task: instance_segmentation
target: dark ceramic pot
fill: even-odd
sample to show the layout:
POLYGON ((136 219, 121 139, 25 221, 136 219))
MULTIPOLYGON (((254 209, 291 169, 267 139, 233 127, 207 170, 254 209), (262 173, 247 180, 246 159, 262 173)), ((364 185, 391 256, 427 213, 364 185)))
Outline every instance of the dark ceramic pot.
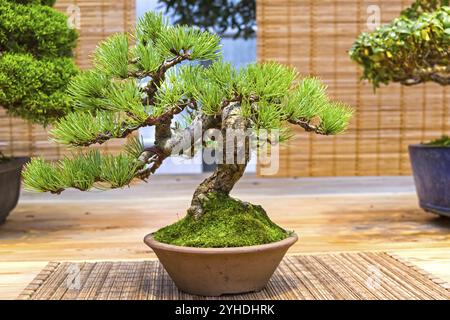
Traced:
POLYGON ((16 157, 18 158, 13 158, 9 161, 0 164, 0 224, 4 223, 6 219, 10 212, 14 209, 17 204, 20 194, 21 176, 22 166, 30 159, 25 157, 16 157))
POLYGON ((450 217, 450 147, 443 147, 417 144, 409 146, 409 150, 413 173, 420 206, 426 211, 440 215, 450 217))
POLYGON ((144 241, 156 254, 164 267, 179 289, 187 293, 204 296, 219 296, 225 294, 235 294, 263 290, 287 251, 298 239, 295 234, 286 239, 277 242, 261 245, 231 248, 199 248, 185 247, 166 244, 156 241, 150 233, 144 241))

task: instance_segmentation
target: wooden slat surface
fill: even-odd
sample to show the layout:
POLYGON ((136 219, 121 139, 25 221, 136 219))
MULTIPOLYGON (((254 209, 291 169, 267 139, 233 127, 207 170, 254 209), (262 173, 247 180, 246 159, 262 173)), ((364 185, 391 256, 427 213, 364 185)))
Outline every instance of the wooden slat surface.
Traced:
MULTIPOLYGON (((329 300, 386 299, 450 299, 450 291, 442 286, 442 282, 416 268, 386 253, 363 252, 361 253, 351 253, 285 257, 266 288, 259 292, 221 297, 227 299, 284 299, 325 299, 329 300)), ((93 300, 166 299, 199 299, 199 297, 180 292, 157 260, 152 261, 75 263, 49 263, 21 294, 19 299, 59 300, 89 299, 93 300)))
MULTIPOLYGON (((117 0, 113 1, 101 0, 57 0, 54 8, 69 15, 72 13, 71 6, 75 6, 79 8, 80 15, 79 36, 78 45, 74 51, 76 64, 83 69, 91 66, 91 55, 97 44, 102 40, 114 33, 119 32, 130 31, 135 22, 135 0, 117 0)), ((49 128, 44 129, 38 125, 31 124, 19 118, 13 118, 7 115, 4 109, 0 107, 0 150, 8 155, 15 156, 42 156, 48 159, 58 159, 69 152, 64 146, 60 146, 53 142, 48 141, 48 132, 49 128)), ((123 144, 123 140, 115 140, 107 143, 103 146, 102 150, 106 151, 117 152, 123 144)))
MULTIPOLYGON (((368 177, 280 179, 259 178, 249 175, 240 180, 233 192, 234 197, 263 206, 273 221, 289 230, 294 230, 301 238, 290 250, 291 254, 309 254, 357 251, 384 251, 393 252, 450 283, 450 219, 441 218, 423 211, 418 207, 412 177, 368 177)), ((155 175, 148 183, 119 190, 86 193, 70 190, 60 195, 25 193, 21 194, 21 201, 4 225, 0 226, 0 299, 14 299, 49 261, 124 261, 149 259, 156 257, 142 241, 145 235, 180 219, 189 205, 193 190, 206 176, 173 176, 155 175)))
POLYGON ((368 30, 367 21, 372 12, 368 10, 369 6, 379 6, 382 24, 387 23, 400 14, 401 10, 411 4, 413 0, 338 0, 328 1, 306 0, 257 0, 258 50, 258 61, 274 60, 295 66, 302 75, 317 75, 328 85, 331 97, 353 106, 356 112, 347 133, 337 137, 327 137, 308 134, 299 128, 295 128, 295 138, 281 150, 279 176, 348 176, 405 175, 410 174, 410 166, 407 151, 407 145, 436 138, 445 133, 450 134, 450 89, 432 83, 408 88, 395 84, 381 88, 374 93, 370 84, 360 81, 361 71, 358 65, 351 61, 347 52, 360 32, 368 30))

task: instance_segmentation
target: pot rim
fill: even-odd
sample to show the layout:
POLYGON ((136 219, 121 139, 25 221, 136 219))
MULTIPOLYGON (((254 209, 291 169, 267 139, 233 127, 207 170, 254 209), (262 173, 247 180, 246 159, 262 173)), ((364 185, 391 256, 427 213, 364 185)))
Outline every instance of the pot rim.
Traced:
POLYGON ((411 144, 407 147, 411 148, 415 148, 432 149, 430 148, 439 149, 450 149, 450 146, 446 146, 430 145, 419 143, 415 144, 411 144))
POLYGON ((22 167, 24 164, 28 162, 30 158, 28 157, 12 157, 11 160, 4 163, 0 163, 0 173, 12 171, 22 167))
POLYGON ((227 254, 246 253, 262 251, 280 248, 281 247, 289 247, 295 243, 298 239, 297 234, 293 233, 287 238, 279 241, 266 244, 258 245, 237 247, 215 248, 207 248, 189 247, 173 245, 160 242, 154 239, 153 234, 155 233, 151 233, 144 237, 144 241, 151 249, 160 249, 166 251, 185 253, 212 254, 227 254))

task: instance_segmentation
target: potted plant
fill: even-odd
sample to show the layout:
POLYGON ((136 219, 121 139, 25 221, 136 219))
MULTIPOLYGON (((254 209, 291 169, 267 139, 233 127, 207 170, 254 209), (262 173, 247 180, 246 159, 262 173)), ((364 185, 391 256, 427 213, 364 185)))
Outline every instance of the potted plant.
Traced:
MULTIPOLYGON (((145 237, 145 243, 153 249, 180 290, 201 295, 218 295, 259 290, 266 284, 287 250, 297 239, 296 235, 283 229, 272 222, 261 207, 232 198, 229 193, 244 173, 250 154, 247 136, 240 140, 238 135, 249 131, 254 134, 268 130, 279 134, 282 139, 290 137, 286 126, 288 122, 318 134, 339 134, 345 130, 352 113, 350 108, 340 103, 328 101, 323 83, 314 78, 299 79, 295 69, 273 62, 251 65, 239 71, 220 60, 220 40, 217 35, 184 26, 171 26, 158 14, 148 13, 137 22, 134 46, 130 48, 127 34, 116 34, 100 44, 94 53, 94 68, 73 78, 68 89, 74 102, 75 111, 58 121, 51 133, 55 141, 74 146, 84 147, 116 138, 125 138, 140 128, 148 126, 155 126, 155 140, 153 145, 145 147, 138 138, 130 139, 121 155, 100 154, 97 150, 79 153, 52 164, 36 157, 27 165, 23 173, 25 185, 28 189, 45 192, 59 193, 68 187, 85 191, 94 188, 119 188, 127 185, 135 178, 146 180, 171 156, 194 153, 198 142, 215 142, 218 166, 212 175, 201 183, 195 191, 186 217, 145 237), (202 60, 214 60, 207 68, 195 62, 202 60), (173 117, 182 112, 185 118, 177 119, 173 117)), ((256 139, 259 147, 266 143, 276 143, 271 134, 264 139, 256 139)))
MULTIPOLYGON (((0 0, 0 107, 5 108, 8 113, 36 123, 47 125, 57 118, 65 114, 70 106, 69 99, 65 92, 69 79, 77 73, 76 68, 71 58, 73 49, 76 43, 77 33, 68 26, 66 17, 50 7, 55 2, 48 0, 24 0, 18 1, 0 0)), ((25 157, 7 157, 0 151, 0 224, 4 222, 11 210, 16 206, 20 191, 20 174, 23 164, 29 159, 25 157)))
MULTIPOLYGON (((363 78, 369 80, 377 88, 382 83, 387 85, 392 82, 396 82, 406 86, 411 86, 430 81, 445 86, 450 84, 450 9, 448 0, 435 0, 429 1, 419 0, 414 2, 412 6, 402 12, 401 16, 389 24, 381 27, 370 33, 362 33, 354 44, 350 51, 351 58, 363 67, 363 78)), ((412 168, 420 205, 424 210, 444 216, 450 216, 450 139, 447 135, 432 142, 410 145, 409 151, 412 168)))

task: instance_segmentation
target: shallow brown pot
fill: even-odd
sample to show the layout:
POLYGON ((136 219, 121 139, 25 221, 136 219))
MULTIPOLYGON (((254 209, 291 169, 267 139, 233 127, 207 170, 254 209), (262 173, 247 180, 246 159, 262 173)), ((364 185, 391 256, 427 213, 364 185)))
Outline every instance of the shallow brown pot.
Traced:
POLYGON ((179 289, 187 293, 206 296, 219 296, 225 294, 234 294, 257 291, 263 289, 278 266, 289 247, 293 245, 299 238, 295 234, 284 240, 268 244, 233 248, 200 248, 176 246, 162 243, 155 240, 152 233, 145 237, 144 241, 156 254, 166 270, 179 289))

